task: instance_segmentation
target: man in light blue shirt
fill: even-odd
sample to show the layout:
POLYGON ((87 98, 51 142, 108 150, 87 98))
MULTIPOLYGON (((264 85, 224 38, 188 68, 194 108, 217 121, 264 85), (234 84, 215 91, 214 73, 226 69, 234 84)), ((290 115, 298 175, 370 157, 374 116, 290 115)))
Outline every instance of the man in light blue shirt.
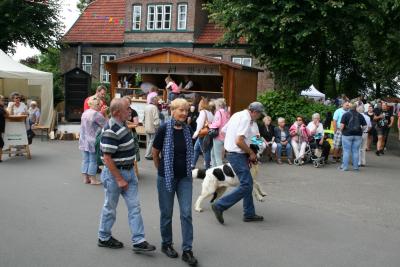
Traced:
POLYGON ((333 118, 333 122, 334 140, 333 144, 334 148, 333 153, 333 160, 337 162, 340 162, 340 156, 342 145, 342 133, 339 126, 342 118, 343 114, 347 112, 349 109, 350 104, 349 101, 344 101, 341 108, 337 109, 334 113, 333 118))

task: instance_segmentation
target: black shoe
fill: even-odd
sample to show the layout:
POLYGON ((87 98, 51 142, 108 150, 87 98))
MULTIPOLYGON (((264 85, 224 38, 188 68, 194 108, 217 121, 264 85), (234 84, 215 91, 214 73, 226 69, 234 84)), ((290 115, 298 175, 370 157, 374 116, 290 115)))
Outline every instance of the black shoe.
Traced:
POLYGON ((101 241, 103 240, 98 239, 98 246, 101 247, 105 247, 114 249, 118 249, 123 247, 123 243, 119 241, 112 237, 110 237, 110 239, 106 241, 101 241))
POLYGON ((177 258, 178 256, 178 254, 172 246, 173 245, 166 245, 164 246, 163 244, 161 251, 165 254, 166 254, 167 257, 173 258, 177 258))
POLYGON ((133 251, 138 252, 147 252, 156 250, 156 247, 150 244, 146 241, 144 241, 138 244, 134 245, 133 246, 133 251))
POLYGON ((197 260, 193 255, 193 252, 190 250, 186 251, 185 250, 182 254, 182 260, 186 262, 191 266, 193 266, 197 265, 198 261, 197 260))
POLYGON ((212 204, 211 206, 216 218, 217 218, 218 222, 222 224, 224 224, 224 220, 222 212, 216 208, 218 207, 215 206, 215 204, 212 204))
POLYGON ((384 150, 380 150, 380 152, 383 156, 384 154, 384 150))
POLYGON ((249 222, 262 221, 264 220, 263 216, 255 215, 251 217, 244 217, 243 220, 245 222, 249 222))
POLYGON ((145 157, 145 159, 149 160, 153 160, 153 157, 145 157))
POLYGON ((378 156, 380 156, 380 150, 378 150, 374 153, 378 156))

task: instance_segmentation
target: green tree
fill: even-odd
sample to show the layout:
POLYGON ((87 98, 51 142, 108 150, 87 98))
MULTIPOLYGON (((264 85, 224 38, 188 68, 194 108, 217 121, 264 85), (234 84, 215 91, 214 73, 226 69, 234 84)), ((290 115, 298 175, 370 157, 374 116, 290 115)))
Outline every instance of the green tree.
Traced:
POLYGON ((63 83, 62 74, 60 70, 60 49, 52 47, 38 56, 31 57, 19 62, 28 66, 42 71, 49 72, 53 73, 53 94, 54 106, 63 101, 64 100, 63 89, 63 83))
POLYGON ((274 73, 276 84, 284 89, 288 86, 299 90, 313 83, 321 90, 333 94, 341 92, 357 95, 360 90, 365 90, 371 84, 377 83, 377 77, 389 82, 397 74, 398 64, 390 59, 399 54, 398 50, 393 50, 400 45, 400 38, 398 28, 400 24, 400 9, 398 0, 377 0, 345 1, 341 0, 325 1, 306 0, 302 1, 290 0, 209 0, 205 6, 209 12, 211 20, 227 29, 223 43, 236 43, 243 37, 249 45, 249 52, 255 56, 261 63, 274 73), (372 70, 371 55, 379 68, 384 70, 372 70), (382 47, 372 44, 378 40, 384 43, 382 47), (379 33, 379 39, 374 38, 379 33))
POLYGON ((77 2, 77 7, 80 11, 82 13, 85 8, 92 2, 95 0, 79 0, 78 4, 77 2))
POLYGON ((0 27, 1 31, 0 38, 0 49, 6 52, 14 52, 16 44, 19 43, 45 51, 47 47, 54 46, 57 40, 61 37, 63 25, 60 20, 60 6, 57 0, 39 1, 11 0, 0 0, 0 27))

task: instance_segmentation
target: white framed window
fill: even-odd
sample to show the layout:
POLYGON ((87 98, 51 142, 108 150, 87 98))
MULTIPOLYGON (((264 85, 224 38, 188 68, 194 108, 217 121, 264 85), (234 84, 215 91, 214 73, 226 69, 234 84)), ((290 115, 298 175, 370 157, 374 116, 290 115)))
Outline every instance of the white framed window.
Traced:
POLYGON ((178 16, 177 29, 180 30, 186 30, 187 28, 187 15, 188 5, 186 4, 179 4, 178 7, 178 16))
POLYGON ((110 74, 105 68, 105 62, 117 59, 115 55, 101 55, 100 58, 100 81, 104 83, 109 83, 110 81, 110 74))
POLYGON ((170 5, 164 5, 163 8, 163 29, 171 29, 171 18, 172 6, 170 5))
POLYGON ((132 29, 135 30, 140 30, 141 28, 141 13, 142 9, 141 5, 135 5, 133 6, 132 21, 132 29))
POLYGON ((83 70, 90 74, 92 74, 92 55, 82 55, 81 61, 82 67, 83 70))
POLYGON ((155 6, 153 5, 149 5, 151 6, 148 6, 147 24, 147 29, 150 30, 154 30, 155 16, 155 6))
POLYGON ((171 21, 172 5, 149 5, 148 7, 147 22, 147 30, 170 30, 171 28, 171 21))
POLYGON ((250 67, 252 66, 252 59, 251 57, 235 56, 233 57, 232 58, 232 62, 238 64, 250 67))

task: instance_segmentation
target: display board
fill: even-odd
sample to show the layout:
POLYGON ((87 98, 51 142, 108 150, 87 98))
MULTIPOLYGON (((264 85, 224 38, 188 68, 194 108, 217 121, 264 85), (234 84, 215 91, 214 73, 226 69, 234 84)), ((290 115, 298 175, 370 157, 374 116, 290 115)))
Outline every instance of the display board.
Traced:
POLYGON ((10 146, 13 146, 28 145, 28 141, 25 120, 26 120, 26 116, 10 116, 10 117, 6 119, 5 131, 4 136, 4 143, 5 143, 4 147, 6 148, 10 146))

